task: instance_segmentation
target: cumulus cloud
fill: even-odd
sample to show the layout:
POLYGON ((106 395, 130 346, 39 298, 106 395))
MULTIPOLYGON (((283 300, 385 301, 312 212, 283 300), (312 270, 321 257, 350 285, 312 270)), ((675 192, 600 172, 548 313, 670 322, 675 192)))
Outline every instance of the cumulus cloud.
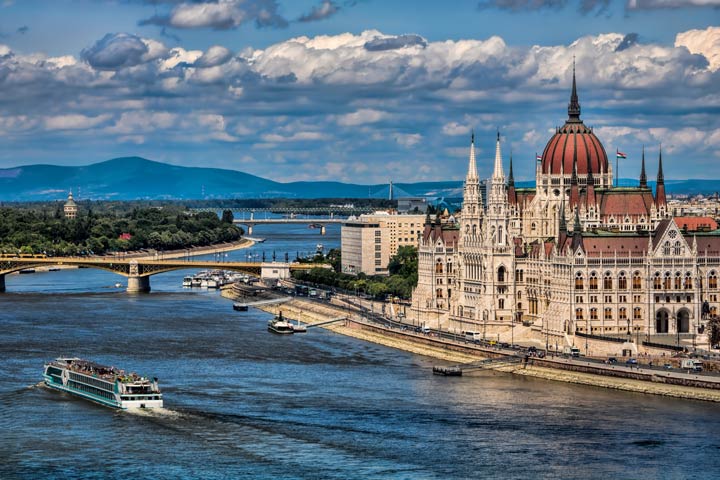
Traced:
POLYGON ((106 34, 103 38, 90 47, 81 51, 81 57, 94 68, 101 70, 113 70, 125 67, 137 65, 141 63, 144 57, 149 51, 148 47, 142 39, 136 36, 125 33, 106 34))
MULTIPOLYGON (((69 152, 81 147, 105 152, 142 143, 143 154, 193 163, 199 150, 209 157, 223 159, 240 158, 253 151, 253 174, 268 175, 265 167, 283 160, 289 173, 303 162, 319 168, 319 157, 339 163, 363 162, 367 169, 357 181, 374 181, 378 171, 412 180, 433 179, 436 171, 423 172, 416 165, 435 165, 438 158, 465 151, 445 164, 444 178, 463 177, 469 129, 475 127, 477 150, 492 153, 496 125, 506 132, 514 150, 516 178, 532 178, 535 154, 565 119, 574 55, 583 117, 609 149, 617 141, 622 147, 663 142, 669 155, 682 149, 686 166, 713 157, 720 148, 720 118, 714 113, 720 106, 720 87, 718 27, 678 33, 674 46, 639 42, 632 34, 608 33, 581 37, 569 44, 510 46, 501 38, 430 41, 414 35, 388 35, 372 29, 361 33, 291 38, 259 49, 249 48, 237 53, 219 44, 203 50, 191 50, 128 34, 109 34, 83 51, 81 56, 22 54, 0 44, 0 88, 3 92, 3 114, 0 118, 0 151, 26 151, 28 136, 69 152), (413 161, 408 163, 408 148, 413 150, 413 161)), ((669 156, 666 174, 671 178, 674 164, 669 156)), ((491 158, 479 168, 491 168, 491 158)))
POLYGON ((232 52, 225 47, 216 45, 217 46, 212 46, 197 59, 194 63, 195 66, 200 67, 213 67, 227 62, 232 56, 232 52))
POLYGON ((638 33, 630 33, 625 35, 620 43, 615 50, 617 52, 627 49, 634 45, 638 42, 638 33))
POLYGON ((427 41, 419 35, 399 35, 401 36, 389 37, 377 37, 370 40, 364 44, 364 48, 369 51, 377 51, 392 50, 406 47, 419 46, 423 48, 427 46, 427 41))
POLYGON ((710 70, 717 71, 720 67, 720 27, 709 27, 704 30, 691 30, 686 32, 680 33, 676 36, 675 47, 686 47, 691 53, 703 55, 709 63, 710 70))
POLYGON ((48 130, 75 130, 91 128, 105 122, 111 118, 111 115, 105 114, 92 117, 79 114, 71 114, 67 115, 62 115, 46 117, 44 122, 45 126, 48 130))
POLYGON ((360 110, 347 114, 341 115, 337 117, 337 124, 344 126, 354 126, 375 123, 387 118, 387 113, 385 112, 373 109, 360 109, 360 110))
POLYGON ((338 12, 339 8, 336 3, 331 0, 323 0, 319 6, 314 6, 309 13, 302 16, 298 18, 298 21, 303 22, 309 22, 321 20, 328 18, 338 12))
POLYGON ((286 27, 289 23, 278 12, 278 3, 274 0, 217 0, 213 1, 183 2, 176 5, 167 15, 156 15, 139 22, 140 25, 156 25, 172 27, 179 29, 191 29, 208 28, 218 30, 234 29, 247 22, 252 21, 259 27, 286 27))

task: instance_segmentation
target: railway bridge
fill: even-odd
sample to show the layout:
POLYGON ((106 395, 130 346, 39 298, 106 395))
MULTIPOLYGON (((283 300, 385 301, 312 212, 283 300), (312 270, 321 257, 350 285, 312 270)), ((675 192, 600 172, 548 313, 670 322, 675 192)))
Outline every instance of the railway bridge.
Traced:
POLYGON ((127 292, 132 293, 150 292, 150 276, 170 271, 185 269, 208 269, 231 270, 258 276, 264 279, 284 279, 289 277, 291 271, 300 270, 307 270, 317 267, 329 267, 323 264, 292 263, 276 262, 228 262, 206 261, 191 261, 182 259, 168 260, 138 259, 119 259, 112 257, 37 257, 30 258, 13 257, 9 258, 0 258, 0 293, 5 291, 5 276, 11 273, 32 268, 69 265, 81 268, 92 268, 106 270, 127 277, 127 292))

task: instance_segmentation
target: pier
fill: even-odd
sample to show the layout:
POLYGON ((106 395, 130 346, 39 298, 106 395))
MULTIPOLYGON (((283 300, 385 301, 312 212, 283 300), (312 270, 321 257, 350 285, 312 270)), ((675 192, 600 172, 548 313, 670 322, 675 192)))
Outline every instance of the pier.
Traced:
POLYGON ((507 357, 491 358, 468 363, 449 366, 433 366, 433 374, 448 376, 462 376, 463 373, 467 371, 474 371, 486 369, 493 369, 499 367, 520 363, 523 361, 523 357, 519 356, 509 356, 507 357))

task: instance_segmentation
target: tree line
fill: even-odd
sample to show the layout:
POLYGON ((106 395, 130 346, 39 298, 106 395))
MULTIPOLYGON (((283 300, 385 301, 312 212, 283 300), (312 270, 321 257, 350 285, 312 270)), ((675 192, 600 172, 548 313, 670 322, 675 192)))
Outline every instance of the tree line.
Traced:
POLYGON ((232 224, 232 211, 223 212, 222 219, 212 212, 192 213, 179 206, 133 208, 128 211, 106 209, 101 213, 81 209, 76 219, 64 218, 62 206, 58 205, 54 210, 26 208, 0 208, 0 249, 4 254, 19 253, 43 254, 55 256, 76 255, 100 255, 112 252, 123 252, 144 249, 173 250, 233 241, 240 239, 245 231, 232 224))
MULTIPOLYGON (((388 295, 404 299, 410 299, 413 288, 417 285, 418 273, 418 261, 417 248, 410 246, 402 246, 390 260, 388 266, 389 276, 369 276, 363 273, 356 275, 345 274, 340 272, 340 250, 332 249, 324 260, 332 265, 334 269, 316 268, 307 271, 294 271, 292 276, 301 281, 365 294, 377 299, 385 299, 388 295)), ((313 261, 324 261, 320 257, 313 261)))

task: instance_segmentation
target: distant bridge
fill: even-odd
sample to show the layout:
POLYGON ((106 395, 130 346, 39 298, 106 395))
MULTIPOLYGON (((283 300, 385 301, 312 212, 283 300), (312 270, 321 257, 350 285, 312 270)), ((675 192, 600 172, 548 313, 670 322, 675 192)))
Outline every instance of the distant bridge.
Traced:
POLYGON ((324 207, 265 207, 261 208, 241 207, 220 207, 214 208, 191 208, 190 211, 203 212, 216 212, 226 210, 230 210, 234 212, 261 213, 270 213, 286 215, 302 215, 327 216, 331 218, 335 216, 342 216, 357 215, 365 213, 371 213, 378 209, 375 207, 336 206, 324 207))
POLYGON ((329 218, 325 219, 311 218, 272 218, 256 219, 251 215, 251 219, 236 219, 232 222, 248 226, 247 235, 253 235, 253 226, 263 224, 307 224, 311 227, 318 228, 321 235, 325 235, 326 231, 326 224, 333 223, 343 223, 345 220, 338 218, 329 218))
POLYGON ((269 279, 275 278, 280 279, 289 278, 291 271, 306 270, 326 265, 276 262, 233 262, 169 260, 135 259, 119 259, 112 257, 68 257, 26 258, 0 258, 0 292, 5 292, 5 275, 25 269, 58 265, 65 265, 106 270, 127 277, 128 281, 127 291, 131 293, 150 292, 150 276, 170 271, 185 269, 212 269, 237 271, 269 279))

